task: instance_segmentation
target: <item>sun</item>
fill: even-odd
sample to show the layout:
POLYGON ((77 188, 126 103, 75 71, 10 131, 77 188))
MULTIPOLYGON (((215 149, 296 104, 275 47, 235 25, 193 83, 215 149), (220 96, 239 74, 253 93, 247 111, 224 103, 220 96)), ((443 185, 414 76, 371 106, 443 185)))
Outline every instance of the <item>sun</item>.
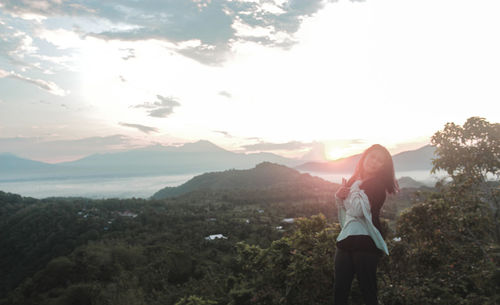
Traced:
POLYGON ((366 148, 364 143, 357 144, 353 144, 351 140, 336 140, 334 141, 328 141, 324 142, 324 156, 326 160, 331 161, 349 157, 353 155, 357 154, 361 152, 366 148))
POLYGON ((346 157, 346 153, 345 149, 340 148, 336 147, 330 147, 326 146, 325 149, 325 158, 330 161, 331 161, 346 157))

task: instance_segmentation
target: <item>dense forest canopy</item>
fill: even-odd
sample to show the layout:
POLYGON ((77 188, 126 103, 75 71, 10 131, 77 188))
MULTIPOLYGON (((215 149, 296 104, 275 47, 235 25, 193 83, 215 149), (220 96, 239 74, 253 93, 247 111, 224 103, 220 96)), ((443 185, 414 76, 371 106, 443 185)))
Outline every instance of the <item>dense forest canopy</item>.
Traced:
MULTIPOLYGON (((279 175, 288 183, 277 183, 264 188, 257 183, 249 188, 220 188, 196 189, 159 199, 91 200, 84 198, 48 198, 41 200, 0 192, 0 304, 42 304, 171 304, 175 305, 228 304, 331 304, 333 291, 333 261, 336 235, 340 232, 333 195, 338 185, 308 176, 297 179, 295 171, 280 167, 279 175), (209 239, 210 235, 228 237, 209 239)), ((382 210, 382 223, 390 254, 382 259, 379 270, 380 304, 500 304, 499 189, 498 179, 487 179, 499 175, 499 124, 492 124, 481 118, 472 117, 462 127, 451 123, 433 136, 432 143, 436 148, 435 169, 444 169, 450 174, 451 180, 442 180, 433 188, 404 188, 396 195, 389 196, 382 210)), ((362 304, 361 295, 354 282, 351 304, 362 304)), ((229 170, 230 181, 251 179, 255 173, 245 172, 246 179, 229 170)), ((198 181, 200 185, 210 184, 209 174, 198 181)), ((258 170, 268 170, 275 165, 268 164, 258 170)), ((220 182, 227 176, 213 175, 220 182)))

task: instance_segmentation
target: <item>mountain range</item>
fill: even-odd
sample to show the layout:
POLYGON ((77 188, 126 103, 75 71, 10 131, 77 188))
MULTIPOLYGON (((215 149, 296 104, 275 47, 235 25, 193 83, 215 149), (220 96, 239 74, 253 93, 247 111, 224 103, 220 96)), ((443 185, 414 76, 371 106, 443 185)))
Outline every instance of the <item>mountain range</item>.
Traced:
MULTIPOLYGON (((7 181, 41 179, 57 179, 85 177, 125 177, 188 174, 195 174, 232 169, 245 169, 252 168, 261 162, 272 162, 296 169, 300 171, 313 172, 342 173, 352 172, 360 154, 333 161, 325 162, 305 162, 300 160, 283 157, 272 153, 237 153, 226 150, 208 141, 201 140, 193 143, 187 143, 181 146, 153 146, 116 153, 94 154, 75 161, 51 164, 35 161, 4 153, 0 155, 0 181, 7 181)), ((421 170, 430 170, 432 166, 432 158, 435 148, 429 145, 416 150, 403 152, 393 156, 396 171, 421 170)))

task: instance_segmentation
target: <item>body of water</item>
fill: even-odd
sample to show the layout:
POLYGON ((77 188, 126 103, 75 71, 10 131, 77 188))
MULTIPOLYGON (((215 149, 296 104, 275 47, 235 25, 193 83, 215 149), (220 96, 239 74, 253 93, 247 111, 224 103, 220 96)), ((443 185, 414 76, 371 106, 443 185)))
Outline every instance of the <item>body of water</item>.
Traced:
POLYGON ((5 181, 0 182, 0 190, 3 191, 36 198, 57 197, 84 197, 96 199, 107 198, 148 198, 161 189, 167 186, 177 186, 184 183, 199 174, 188 174, 184 175, 176 175, 156 176, 134 177, 78 178, 74 178, 51 180, 29 180, 5 182, 5 181))

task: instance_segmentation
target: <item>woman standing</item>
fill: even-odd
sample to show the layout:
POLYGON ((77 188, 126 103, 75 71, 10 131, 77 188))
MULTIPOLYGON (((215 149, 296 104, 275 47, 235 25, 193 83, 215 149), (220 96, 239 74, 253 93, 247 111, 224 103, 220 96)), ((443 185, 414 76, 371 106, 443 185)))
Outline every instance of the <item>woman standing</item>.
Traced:
POLYGON ((380 210, 386 198, 386 193, 396 193, 398 186, 395 178, 394 167, 391 155, 385 147, 375 144, 364 151, 351 178, 347 182, 343 179, 343 184, 336 193, 337 202, 339 213, 339 221, 342 229, 337 239, 337 248, 335 256, 335 277, 334 281, 335 305, 347 304, 353 278, 355 273, 366 305, 378 304, 377 295, 377 284, 376 273, 378 261, 383 252, 388 255, 387 245, 382 237, 379 216, 380 210))

